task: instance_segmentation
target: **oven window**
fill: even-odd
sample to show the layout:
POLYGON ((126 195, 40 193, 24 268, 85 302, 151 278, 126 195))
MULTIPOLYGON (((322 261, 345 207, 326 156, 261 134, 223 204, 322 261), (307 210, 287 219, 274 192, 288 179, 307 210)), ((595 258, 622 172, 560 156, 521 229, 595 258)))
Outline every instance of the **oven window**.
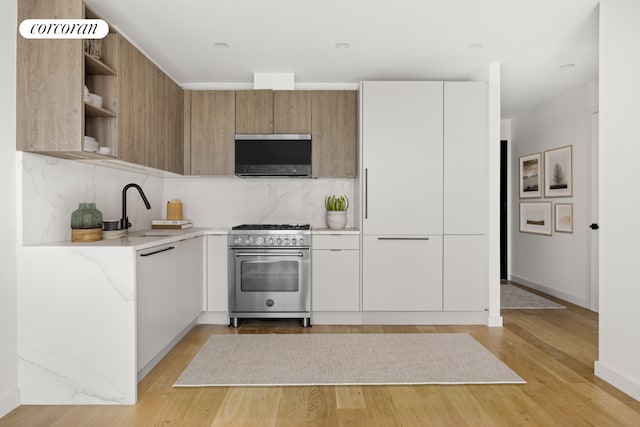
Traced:
POLYGON ((240 268, 241 291, 245 292, 297 292, 299 288, 299 262, 292 260, 253 260, 251 261, 242 261, 240 268))

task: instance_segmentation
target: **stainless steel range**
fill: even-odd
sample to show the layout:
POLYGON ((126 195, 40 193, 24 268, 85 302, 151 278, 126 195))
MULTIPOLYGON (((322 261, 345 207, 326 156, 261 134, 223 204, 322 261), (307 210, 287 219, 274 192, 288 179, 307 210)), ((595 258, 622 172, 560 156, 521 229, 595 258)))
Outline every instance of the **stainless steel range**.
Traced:
POLYGON ((233 227, 228 239, 229 251, 229 313, 231 326, 238 327, 238 318, 301 318, 305 328, 311 324, 311 267, 310 263, 311 231, 309 225, 296 225, 248 224, 233 227))

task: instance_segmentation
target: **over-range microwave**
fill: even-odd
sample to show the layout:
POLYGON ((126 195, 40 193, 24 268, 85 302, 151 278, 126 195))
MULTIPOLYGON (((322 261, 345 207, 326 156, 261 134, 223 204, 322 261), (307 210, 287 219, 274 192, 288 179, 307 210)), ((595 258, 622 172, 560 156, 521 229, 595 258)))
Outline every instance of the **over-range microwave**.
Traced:
POLYGON ((235 134, 235 174, 242 177, 311 177, 311 158, 312 154, 311 145, 312 140, 310 134, 235 134))

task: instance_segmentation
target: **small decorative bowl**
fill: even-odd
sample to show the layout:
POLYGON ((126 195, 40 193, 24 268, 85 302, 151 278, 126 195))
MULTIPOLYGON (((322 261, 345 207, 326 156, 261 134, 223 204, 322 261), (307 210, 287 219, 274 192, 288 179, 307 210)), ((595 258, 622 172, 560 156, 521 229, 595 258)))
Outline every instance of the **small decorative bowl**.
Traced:
POLYGON ((103 220, 103 224, 102 229, 105 231, 113 231, 118 230, 119 226, 119 220, 103 220))

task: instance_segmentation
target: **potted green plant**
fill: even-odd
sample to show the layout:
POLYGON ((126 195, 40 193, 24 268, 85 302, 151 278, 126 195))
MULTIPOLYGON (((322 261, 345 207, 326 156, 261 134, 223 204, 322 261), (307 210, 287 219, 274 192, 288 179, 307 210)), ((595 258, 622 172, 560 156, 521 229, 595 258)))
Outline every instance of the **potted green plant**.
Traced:
POLYGON ((347 220, 347 210, 349 206, 349 198, 345 195, 338 196, 334 195, 325 197, 325 205, 327 216, 326 218, 328 227, 331 229, 342 229, 346 226, 347 220))

